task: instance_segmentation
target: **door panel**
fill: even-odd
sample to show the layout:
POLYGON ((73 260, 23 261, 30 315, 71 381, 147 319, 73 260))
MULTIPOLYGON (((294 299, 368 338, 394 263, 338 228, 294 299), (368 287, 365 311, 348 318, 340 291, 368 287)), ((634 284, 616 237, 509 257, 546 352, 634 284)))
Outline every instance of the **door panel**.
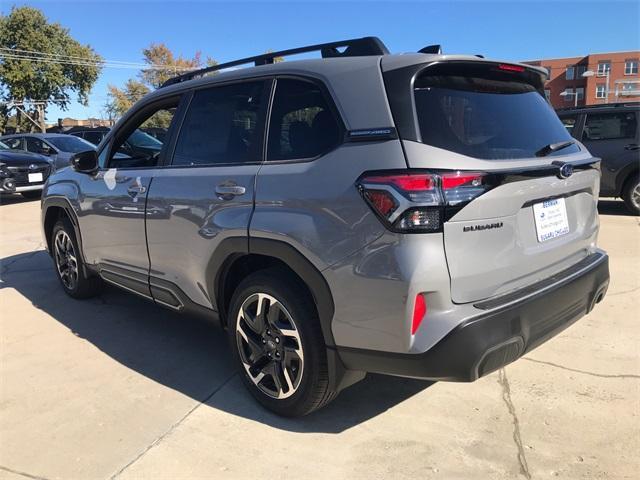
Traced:
POLYGON ((100 154, 106 166, 95 175, 86 175, 81 185, 79 221, 85 256, 89 263, 106 265, 109 270, 109 280, 131 290, 150 296, 148 281, 149 263, 146 238, 145 219, 146 200, 154 175, 160 170, 168 151, 171 140, 165 145, 154 140, 154 148, 126 155, 119 152, 121 145, 128 141, 131 136, 138 134, 139 128, 150 122, 165 124, 171 132, 180 116, 179 110, 180 96, 174 96, 144 105, 132 112, 100 154))
POLYGON ((253 206, 254 182, 259 165, 232 166, 164 169, 157 172, 150 190, 147 202, 147 230, 149 254, 151 262, 151 276, 176 284, 192 301, 207 307, 214 306, 207 290, 207 264, 221 241, 229 237, 246 237, 253 206), (244 186, 245 192, 239 195, 216 194, 216 186, 244 186))
POLYGON ((148 274, 149 265, 145 239, 145 222, 144 217, 146 197, 151 181, 151 169, 130 170, 109 169, 100 172, 94 176, 85 175, 81 183, 80 211, 78 216, 83 242, 84 254, 88 263, 109 263, 141 273, 148 274))
POLYGON ((194 92, 175 143, 174 153, 171 165, 157 172, 152 183, 147 202, 147 237, 152 277, 174 284, 196 303, 209 308, 216 308, 208 288, 213 273, 207 271, 207 266, 221 241, 229 237, 247 237, 253 205, 255 179, 263 153, 264 121, 268 96, 271 85, 271 81, 246 81, 235 84, 207 88, 194 92))

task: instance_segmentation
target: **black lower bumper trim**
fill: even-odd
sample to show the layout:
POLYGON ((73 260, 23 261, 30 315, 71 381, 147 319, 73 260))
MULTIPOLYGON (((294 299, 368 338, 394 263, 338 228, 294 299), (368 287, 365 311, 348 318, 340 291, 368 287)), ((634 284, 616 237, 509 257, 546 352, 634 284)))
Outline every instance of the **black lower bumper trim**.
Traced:
POLYGON ((525 289, 519 302, 514 295, 508 304, 485 312, 459 325, 427 352, 420 354, 402 354, 338 347, 339 354, 346 368, 370 372, 446 381, 473 381, 510 363, 557 334, 586 314, 604 297, 609 283, 608 257, 603 253, 596 253, 588 256, 589 262, 581 262, 581 269, 563 277, 562 281, 547 286, 538 293, 525 289))

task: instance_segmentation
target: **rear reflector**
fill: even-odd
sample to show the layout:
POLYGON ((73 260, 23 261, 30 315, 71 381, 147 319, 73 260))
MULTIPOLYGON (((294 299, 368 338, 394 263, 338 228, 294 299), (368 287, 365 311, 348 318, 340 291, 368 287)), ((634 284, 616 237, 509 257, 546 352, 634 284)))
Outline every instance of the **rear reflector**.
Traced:
POLYGON ((415 299, 413 317, 411 330, 411 334, 414 335, 418 329, 427 311, 426 303, 422 294, 418 294, 415 299))

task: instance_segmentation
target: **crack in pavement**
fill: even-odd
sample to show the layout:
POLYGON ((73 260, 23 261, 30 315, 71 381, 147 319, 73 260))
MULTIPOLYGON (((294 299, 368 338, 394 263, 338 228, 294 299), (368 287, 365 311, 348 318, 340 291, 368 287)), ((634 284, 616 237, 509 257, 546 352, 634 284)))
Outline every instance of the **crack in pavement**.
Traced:
MULTIPOLYGON (((40 249, 41 250, 36 250, 25 255, 14 259, 8 263, 4 264, 0 272, 0 276, 11 272, 9 269, 12 265, 19 261, 27 260, 44 250, 40 249)), ((36 248, 42 248, 42 243, 39 243, 36 248)))
POLYGON ((205 398, 193 407, 175 423, 170 426, 168 430, 153 441, 141 452, 129 462, 111 476, 110 480, 116 479, 118 477, 127 469, 134 464, 149 451, 160 443, 169 435, 189 416, 202 405, 206 403, 232 380, 237 374, 234 370, 234 373, 227 378, 218 386, 205 398))
POLYGON ((603 378, 631 378, 640 379, 640 375, 630 374, 601 374, 567 367, 557 364, 551 362, 538 360, 530 358, 522 358, 525 360, 536 363, 550 366, 558 368, 577 373, 603 378))
POLYGON ((16 475, 35 480, 49 480, 44 477, 33 475, 25 472, 14 470, 10 468, 0 465, 0 470, 2 470, 16 475))
POLYGON ((606 297, 621 295, 634 292, 640 289, 640 287, 638 287, 631 289, 618 292, 611 293, 607 293, 606 297))
POLYGON ((526 459, 525 453, 522 441, 519 422, 514 405, 511 398, 510 387, 504 368, 499 369, 498 383, 502 386, 502 397, 512 418, 514 428, 513 431, 513 439, 518 451, 517 457, 520 468, 520 473, 529 480, 533 479, 532 478, 526 459))

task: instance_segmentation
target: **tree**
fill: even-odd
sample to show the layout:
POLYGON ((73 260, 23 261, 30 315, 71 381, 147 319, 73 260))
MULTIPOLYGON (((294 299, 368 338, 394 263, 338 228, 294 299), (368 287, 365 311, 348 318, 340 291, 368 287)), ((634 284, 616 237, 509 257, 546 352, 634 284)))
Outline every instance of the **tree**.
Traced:
POLYGON ((43 128, 46 104, 53 103, 64 109, 68 107, 74 93, 77 97, 77 101, 84 105, 88 105, 88 96, 91 88, 101 72, 102 58, 88 45, 83 45, 71 37, 69 30, 57 23, 50 23, 39 9, 24 7, 13 7, 9 15, 0 15, 0 94, 5 102, 10 101, 28 102, 44 101, 44 108, 37 108, 40 122, 43 128))
MULTIPOLYGON (((143 68, 139 75, 140 80, 129 79, 121 89, 113 85, 109 85, 109 98, 105 106, 106 111, 114 113, 116 117, 123 115, 133 104, 152 89, 159 88, 166 80, 180 74, 203 67, 202 60, 200 52, 196 52, 192 59, 181 56, 177 56, 163 43, 153 43, 148 47, 142 50, 144 62, 150 66, 143 68)), ((216 61, 207 56, 206 66, 216 65, 216 61)), ((148 126, 164 126, 162 125, 144 125, 148 126)))

